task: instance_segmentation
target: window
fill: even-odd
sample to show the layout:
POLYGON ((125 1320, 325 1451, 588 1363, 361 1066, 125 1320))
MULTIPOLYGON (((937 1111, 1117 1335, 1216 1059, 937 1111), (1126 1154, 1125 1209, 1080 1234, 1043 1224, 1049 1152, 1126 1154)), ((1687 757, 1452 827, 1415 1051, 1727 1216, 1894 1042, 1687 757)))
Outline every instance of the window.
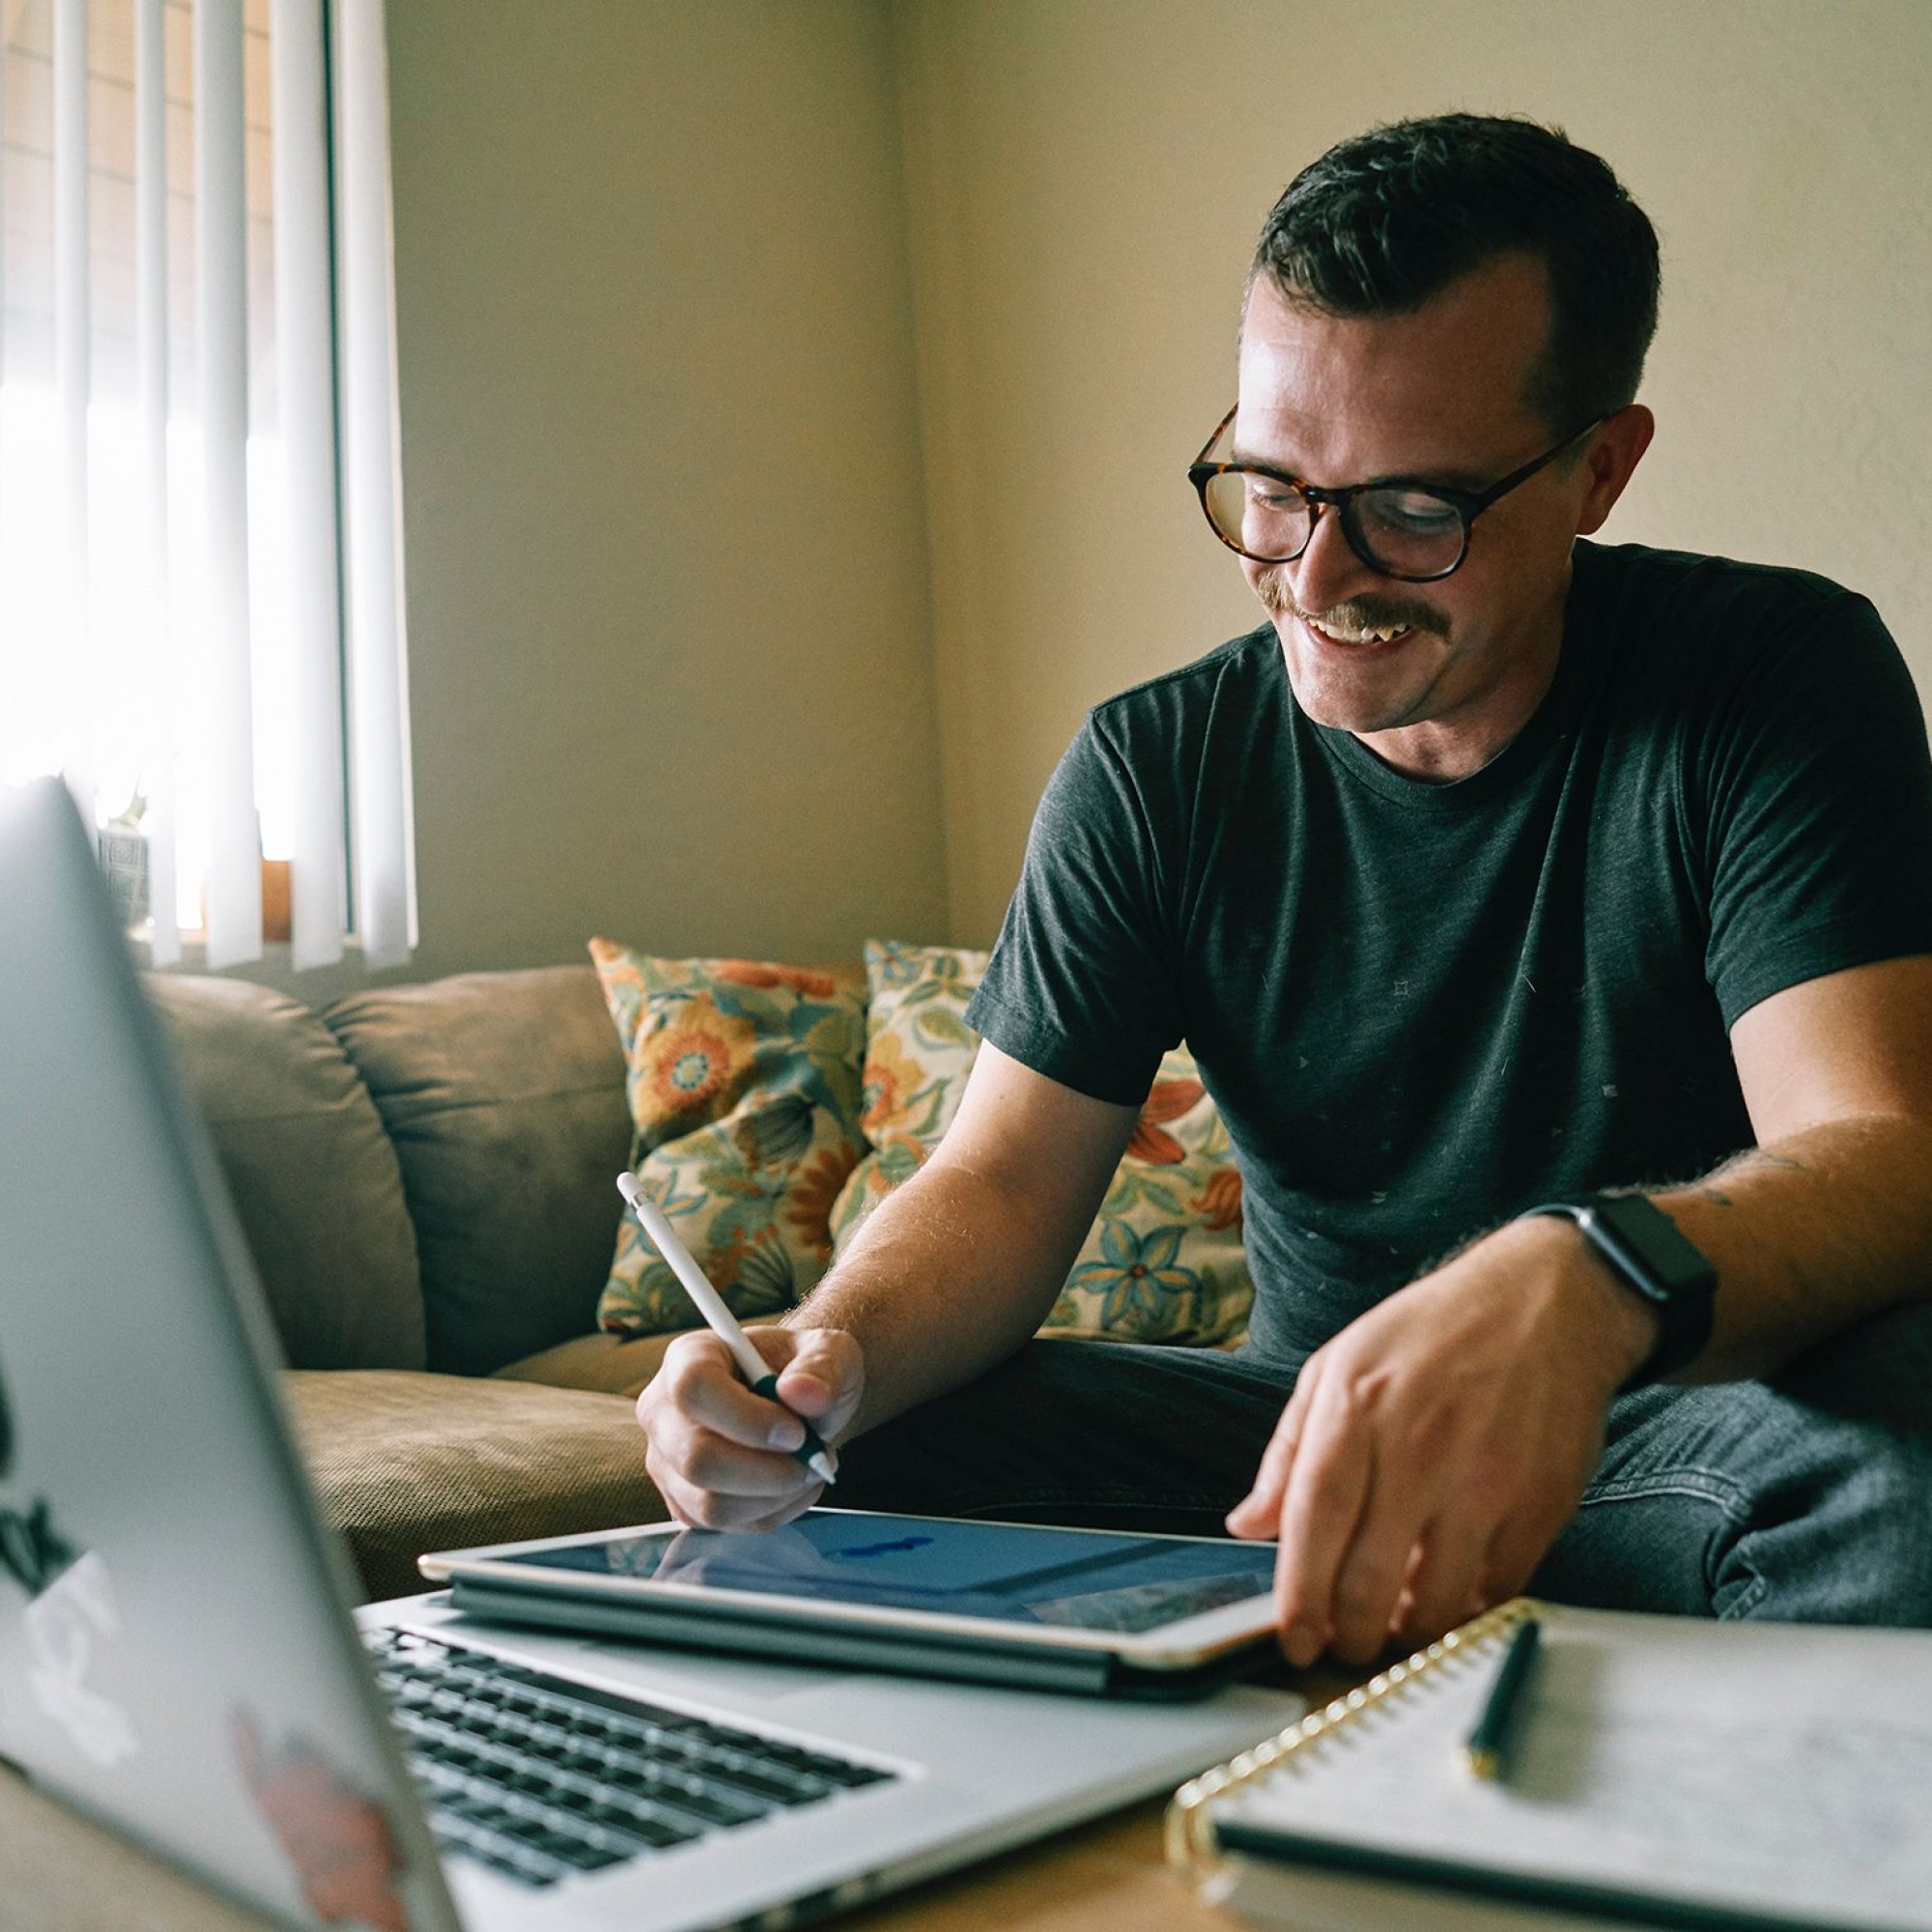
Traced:
POLYGON ((182 934, 203 928, 212 968, 262 955, 264 860, 288 865, 294 965, 333 961, 353 930, 372 965, 407 958, 413 929, 382 0, 0 0, 0 777, 60 771, 117 850, 145 859, 155 963, 179 959, 182 934))

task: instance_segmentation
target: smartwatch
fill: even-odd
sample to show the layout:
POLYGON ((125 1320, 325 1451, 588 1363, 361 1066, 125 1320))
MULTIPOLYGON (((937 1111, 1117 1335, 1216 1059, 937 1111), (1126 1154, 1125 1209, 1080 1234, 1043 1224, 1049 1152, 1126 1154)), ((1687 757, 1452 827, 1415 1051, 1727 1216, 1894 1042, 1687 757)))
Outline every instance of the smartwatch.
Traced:
POLYGON ((1548 1215, 1573 1220, 1593 1251, 1621 1282, 1643 1299, 1660 1318, 1656 1347, 1618 1391, 1622 1393, 1656 1382, 1689 1364, 1701 1350, 1711 1335, 1717 1273, 1707 1257, 1682 1234, 1670 1217, 1642 1194, 1594 1194, 1532 1208, 1521 1218, 1548 1215))

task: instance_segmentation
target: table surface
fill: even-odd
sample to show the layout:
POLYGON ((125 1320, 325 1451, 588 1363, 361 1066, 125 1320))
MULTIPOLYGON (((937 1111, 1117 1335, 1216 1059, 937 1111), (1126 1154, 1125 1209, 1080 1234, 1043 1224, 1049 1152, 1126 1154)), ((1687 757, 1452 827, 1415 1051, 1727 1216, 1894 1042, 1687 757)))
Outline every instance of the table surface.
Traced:
MULTIPOLYGON (((1204 1904, 1164 1865, 1161 1845, 1162 1802, 1157 1799, 892 1897, 833 1921, 852 1932, 975 1932, 997 1925, 1005 1932, 1231 1932, 1234 1921, 1204 1904)), ((240 1906, 213 1897, 182 1874, 32 1788, 12 1769, 0 1769, 0 1890, 7 1932, 264 1932, 266 1921, 240 1906)))

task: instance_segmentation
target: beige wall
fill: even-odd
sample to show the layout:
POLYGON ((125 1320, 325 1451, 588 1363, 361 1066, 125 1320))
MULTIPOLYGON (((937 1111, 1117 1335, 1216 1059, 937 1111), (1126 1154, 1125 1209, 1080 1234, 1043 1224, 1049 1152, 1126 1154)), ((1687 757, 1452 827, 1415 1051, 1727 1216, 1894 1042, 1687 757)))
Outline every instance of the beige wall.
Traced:
MULTIPOLYGON (((1628 0, 1616 9, 1548 0, 389 0, 412 689, 423 942, 410 975, 576 957, 597 928, 670 950, 849 954, 867 931, 984 942, 998 924, 1038 790, 1087 704, 1253 623, 1248 593, 1203 527, 1180 471, 1231 396, 1236 296, 1256 227, 1285 179, 1332 140, 1378 119, 1461 105, 1553 118, 1609 156, 1656 218, 1665 244, 1664 318, 1648 385, 1661 435, 1607 534, 1806 564, 1870 591, 1932 691, 1932 549, 1922 534, 1932 417, 1932 8, 1919 0, 1628 0)), ((313 999, 356 976, 298 980, 313 999)))
POLYGON ((1235 302, 1259 220, 1288 177, 1333 140, 1378 120, 1461 106, 1553 119, 1609 158, 1659 225, 1664 249, 1664 314, 1645 393, 1660 416, 1659 439, 1605 535, 1806 565, 1870 593, 1931 691, 1932 204, 1932 7, 1919 0, 1626 0, 1615 8, 1544 0, 913 0, 896 10, 929 484, 952 929, 962 942, 992 933, 1015 874, 1034 800, 1088 703, 1190 657, 1259 619, 1233 564, 1208 536, 1181 470, 1232 397, 1235 302))
POLYGON ((943 870, 903 199, 889 17, 873 1, 391 0, 388 9, 412 702, 422 943, 411 974, 577 958, 593 930, 668 950, 818 957, 850 954, 870 929, 929 935, 943 921, 943 870))

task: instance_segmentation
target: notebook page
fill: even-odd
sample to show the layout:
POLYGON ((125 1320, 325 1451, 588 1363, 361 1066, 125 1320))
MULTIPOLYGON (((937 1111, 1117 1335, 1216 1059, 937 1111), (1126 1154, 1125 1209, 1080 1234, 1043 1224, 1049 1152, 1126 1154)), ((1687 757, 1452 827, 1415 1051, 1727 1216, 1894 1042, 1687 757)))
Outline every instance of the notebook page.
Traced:
POLYGON ((1642 1891, 1690 1903, 1902 1932, 1932 1932, 1932 1633, 1719 1624, 1547 1607, 1543 1646, 1503 1782, 1470 1779, 1458 1762, 1502 1654, 1499 1643, 1443 1662, 1271 1773, 1217 1802, 1216 1815, 1335 1842, 1581 1885, 1642 1891))

